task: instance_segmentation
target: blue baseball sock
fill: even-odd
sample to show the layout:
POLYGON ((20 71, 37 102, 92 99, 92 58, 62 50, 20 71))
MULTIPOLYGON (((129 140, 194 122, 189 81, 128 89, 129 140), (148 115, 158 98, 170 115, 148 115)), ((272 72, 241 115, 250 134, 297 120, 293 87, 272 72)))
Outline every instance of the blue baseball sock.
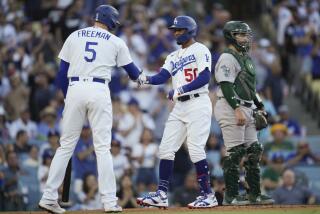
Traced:
POLYGON ((168 191, 169 181, 173 171, 173 165, 174 161, 172 160, 166 160, 162 159, 160 160, 159 171, 159 179, 158 190, 161 190, 167 193, 168 191))
POLYGON ((212 193, 211 187, 210 185, 209 168, 208 164, 206 160, 207 159, 203 159, 203 160, 196 162, 195 165, 197 174, 197 178, 200 188, 201 194, 208 194, 212 193))

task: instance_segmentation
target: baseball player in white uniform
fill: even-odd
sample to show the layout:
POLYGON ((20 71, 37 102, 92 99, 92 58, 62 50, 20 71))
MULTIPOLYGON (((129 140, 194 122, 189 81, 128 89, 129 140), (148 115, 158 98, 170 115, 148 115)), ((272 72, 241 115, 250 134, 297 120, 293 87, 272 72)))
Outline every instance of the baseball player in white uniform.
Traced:
POLYGON ((173 164, 176 153, 186 139, 190 157, 196 168, 201 194, 196 200, 188 205, 189 208, 207 208, 217 206, 218 204, 214 194, 211 189, 209 178, 209 168, 206 160, 205 145, 209 135, 212 112, 212 107, 210 99, 208 95, 208 85, 211 74, 211 54, 207 47, 193 39, 196 35, 197 25, 194 19, 188 16, 179 16, 175 18, 174 23, 169 29, 172 29, 177 42, 182 48, 168 55, 165 62, 160 71, 157 75, 151 76, 140 75, 138 82, 141 84, 148 84, 157 85, 165 82, 172 76, 173 89, 168 93, 168 98, 175 101, 175 106, 170 115, 166 124, 163 136, 159 149, 160 166, 159 167, 159 178, 158 191, 150 193, 143 197, 138 198, 137 201, 140 205, 160 207, 164 208, 168 207, 168 200, 167 195, 169 182, 173 169, 173 164))
POLYGON ((58 74, 59 87, 63 90, 65 97, 65 105, 62 122, 62 132, 60 140, 61 145, 57 150, 51 165, 44 193, 39 203, 39 207, 54 213, 62 213, 66 211, 58 205, 58 188, 62 184, 68 162, 70 159, 77 143, 84 123, 88 118, 93 134, 93 140, 97 161, 99 190, 104 208, 105 212, 121 212, 122 208, 117 205, 116 188, 115 176, 113 170, 113 165, 110 151, 111 139, 112 115, 112 108, 110 95, 108 84, 111 79, 111 71, 115 66, 124 68, 132 80, 136 80, 139 75, 139 71, 132 61, 128 48, 122 40, 110 32, 119 24, 118 18, 119 14, 117 10, 111 6, 107 5, 101 5, 96 9, 94 26, 78 30, 74 32, 67 38, 59 55, 61 60, 60 67, 58 74))

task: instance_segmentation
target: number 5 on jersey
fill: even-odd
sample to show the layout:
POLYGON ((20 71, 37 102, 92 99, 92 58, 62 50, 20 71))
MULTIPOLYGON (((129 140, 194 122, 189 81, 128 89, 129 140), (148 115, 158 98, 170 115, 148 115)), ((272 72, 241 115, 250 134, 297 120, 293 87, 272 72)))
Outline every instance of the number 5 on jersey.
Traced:
POLYGON ((196 80, 197 74, 197 68, 194 68, 192 71, 192 68, 187 68, 185 69, 184 70, 185 80, 188 82, 190 82, 194 80, 195 78, 196 80))
POLYGON ((99 44, 96 42, 86 42, 85 51, 85 52, 89 52, 86 57, 85 55, 84 58, 87 62, 93 62, 96 58, 96 52, 94 48, 94 47, 99 44))

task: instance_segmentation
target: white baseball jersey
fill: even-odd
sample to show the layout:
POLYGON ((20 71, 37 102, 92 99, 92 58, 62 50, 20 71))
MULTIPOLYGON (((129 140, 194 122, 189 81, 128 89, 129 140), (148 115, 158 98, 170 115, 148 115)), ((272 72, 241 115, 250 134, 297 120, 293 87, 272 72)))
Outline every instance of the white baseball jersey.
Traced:
POLYGON ((42 200, 57 201, 58 197, 58 189, 63 181, 68 161, 71 157, 80 135, 84 124, 88 119, 93 133, 93 142, 97 160, 99 191, 101 195, 101 201, 105 207, 111 207, 117 205, 116 188, 116 182, 113 167, 112 157, 110 151, 111 143, 112 113, 112 107, 109 88, 107 83, 92 81, 87 77, 104 78, 107 82, 111 80, 111 72, 113 67, 126 65, 132 62, 127 46, 122 40, 104 29, 93 27, 88 27, 74 32, 68 37, 58 57, 69 63, 68 77, 81 77, 76 81, 70 82, 68 87, 63 114, 63 118, 61 123, 62 131, 60 141, 60 146, 57 150, 51 164, 46 186, 42 200))
MULTIPOLYGON (((235 80, 237 76, 241 70, 241 66, 233 55, 229 53, 223 53, 219 58, 217 63, 215 67, 215 77, 218 83, 225 81, 225 82, 229 82, 234 83, 235 80)), ((220 87, 219 85, 217 92, 217 96, 219 97, 223 97, 223 95, 220 87)))
MULTIPOLYGON (((196 42, 186 48, 182 49, 181 48, 175 51, 168 55, 163 66, 163 68, 169 71, 172 77, 172 84, 174 89, 175 89, 191 82, 198 77, 199 73, 200 73, 207 67, 211 72, 211 54, 208 48, 204 45, 198 42, 196 42)), ((204 93, 208 93, 208 83, 206 85, 198 89, 189 92, 184 94, 204 93)))
MULTIPOLYGON (((165 126, 164 132, 159 149, 159 159, 174 160, 175 154, 184 142, 186 140, 190 157, 192 162, 195 163, 206 158, 205 147, 210 131, 212 112, 212 106, 211 101, 208 95, 208 83, 206 85, 200 88, 184 94, 193 94, 197 93, 202 94, 198 97, 184 102, 176 101, 173 109, 169 116, 165 126)), ((211 72, 211 54, 207 47, 200 43, 196 42, 186 48, 177 50, 167 56, 165 63, 162 67, 169 71, 172 77, 173 88, 177 88, 192 82, 207 67, 211 72)))
POLYGON ((88 28, 81 29, 74 32, 67 38, 58 57, 70 64, 68 71, 68 77, 95 77, 111 81, 111 76, 112 68, 116 66, 119 67, 126 65, 132 62, 127 45, 125 44, 123 40, 104 29, 95 27, 86 27, 88 28), (108 58, 104 57, 106 56, 111 56, 108 58))

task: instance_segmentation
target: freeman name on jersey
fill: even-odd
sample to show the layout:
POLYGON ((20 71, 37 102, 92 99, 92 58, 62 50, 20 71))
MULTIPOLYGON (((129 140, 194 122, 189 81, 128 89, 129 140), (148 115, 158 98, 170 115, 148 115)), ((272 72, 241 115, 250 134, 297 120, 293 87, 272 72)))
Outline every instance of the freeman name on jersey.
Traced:
POLYGON ((196 59, 194 55, 195 54, 190 55, 179 59, 180 60, 176 62, 172 61, 170 62, 173 68, 172 75, 175 75, 178 70, 182 70, 184 66, 194 62, 196 61, 196 59))
POLYGON ((85 30, 82 30, 78 31, 78 37, 93 37, 102 38, 106 40, 110 40, 108 39, 112 36, 110 34, 103 32, 104 33, 97 31, 85 30))

